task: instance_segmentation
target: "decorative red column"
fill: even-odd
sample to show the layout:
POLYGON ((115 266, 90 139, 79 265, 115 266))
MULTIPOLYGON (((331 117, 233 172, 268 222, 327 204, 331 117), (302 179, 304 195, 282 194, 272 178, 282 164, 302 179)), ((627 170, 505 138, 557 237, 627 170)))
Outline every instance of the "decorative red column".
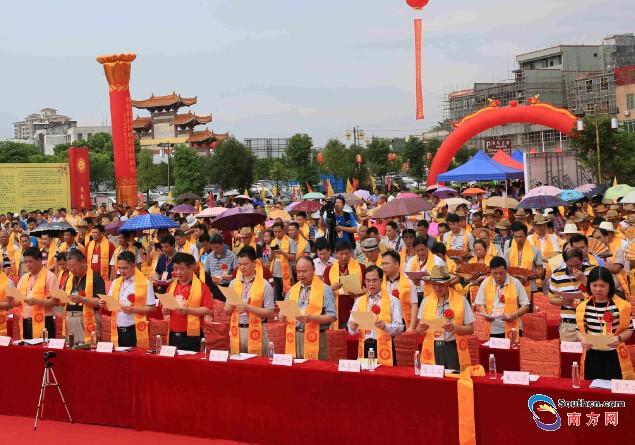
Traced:
POLYGON ((90 187, 90 172, 89 153, 87 147, 69 147, 69 154, 70 180, 71 192, 71 208, 79 210, 83 208, 91 210, 90 187))
POLYGON ((125 202, 129 205, 134 207, 137 202, 137 185, 136 174, 135 151, 132 122, 132 111, 129 87, 131 64, 137 56, 131 52, 127 54, 117 54, 97 57, 97 61, 103 65, 105 74, 109 85, 109 91, 112 127, 112 136, 114 155, 114 163, 117 203, 125 202))

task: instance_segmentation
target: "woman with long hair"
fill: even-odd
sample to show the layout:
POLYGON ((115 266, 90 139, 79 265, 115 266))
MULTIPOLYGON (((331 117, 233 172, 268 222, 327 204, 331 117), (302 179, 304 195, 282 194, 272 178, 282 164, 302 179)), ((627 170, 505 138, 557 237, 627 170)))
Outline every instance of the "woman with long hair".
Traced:
POLYGON ((587 286, 590 297, 576 307, 577 336, 583 347, 582 364, 585 379, 635 379, 635 374, 628 349, 625 344, 633 334, 633 323, 631 317, 631 304, 617 295, 615 291, 615 284, 612 274, 606 267, 596 267, 589 273, 587 286), (589 335, 602 335, 607 339, 605 346, 594 345, 590 343, 589 335))

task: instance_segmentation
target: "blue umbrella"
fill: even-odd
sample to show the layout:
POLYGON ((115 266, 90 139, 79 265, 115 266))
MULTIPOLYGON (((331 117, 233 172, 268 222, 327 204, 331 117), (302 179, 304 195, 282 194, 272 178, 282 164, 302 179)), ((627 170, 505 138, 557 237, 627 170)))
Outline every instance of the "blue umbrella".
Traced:
POLYGON ((544 195, 539 195, 523 199, 519 204, 517 208, 528 209, 540 209, 556 207, 562 206, 566 206, 569 204, 556 196, 544 195))
POLYGON ((575 190, 564 190, 558 195, 562 200, 570 202, 576 201, 582 199, 585 195, 579 191, 575 190))
POLYGON ((141 230, 179 228, 180 226, 177 222, 161 214, 144 214, 132 218, 125 222, 119 229, 120 232, 125 231, 136 231, 141 230))

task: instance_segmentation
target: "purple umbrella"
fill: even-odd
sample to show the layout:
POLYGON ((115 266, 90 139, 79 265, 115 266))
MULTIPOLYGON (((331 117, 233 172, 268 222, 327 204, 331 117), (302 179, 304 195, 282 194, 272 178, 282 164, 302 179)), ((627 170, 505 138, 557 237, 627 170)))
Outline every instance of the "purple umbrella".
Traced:
POLYGON ((117 235, 119 232, 120 227, 126 222, 124 221, 115 221, 105 226, 105 233, 108 235, 117 235))
POLYGON ((226 211, 216 218, 211 224, 211 226, 220 230, 237 230, 243 227, 253 227, 264 222, 267 217, 263 214, 254 212, 253 210, 240 208, 234 208, 226 211))
POLYGON ((439 186, 432 194, 432 195, 441 199, 444 199, 449 197, 458 195, 458 192, 454 189, 447 187, 443 186, 439 186))
POLYGON ((567 202, 555 196, 545 195, 539 195, 530 197, 524 199, 519 203, 518 208, 527 209, 542 209, 563 206, 568 206, 567 202))
POLYGON ((176 206, 171 209, 169 213, 190 214, 198 214, 199 210, 188 204, 182 204, 176 206))

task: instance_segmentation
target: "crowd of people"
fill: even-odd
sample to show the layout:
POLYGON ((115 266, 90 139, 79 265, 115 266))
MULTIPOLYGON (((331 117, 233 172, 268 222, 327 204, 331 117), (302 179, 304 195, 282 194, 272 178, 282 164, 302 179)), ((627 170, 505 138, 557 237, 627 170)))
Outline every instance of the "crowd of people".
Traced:
POLYGON ((110 314, 111 341, 120 346, 149 347, 148 318, 169 318, 169 344, 180 349, 198 351, 204 321, 213 315, 214 300, 224 301, 229 321, 230 353, 267 354, 268 340, 263 324, 278 317, 276 301, 295 301, 302 314, 292 321, 279 317, 286 324, 286 352, 299 358, 326 359, 328 329, 343 329, 359 337, 359 358, 367 357, 372 349, 380 364, 391 365, 395 362, 394 338, 408 331, 422 335, 421 362, 441 365, 450 370, 460 370, 471 364, 465 337, 473 334, 477 317, 483 318, 487 336, 513 339, 523 335, 522 315, 539 310, 532 296, 542 291, 561 312, 560 340, 581 342, 585 352, 584 378, 635 378, 630 358, 616 351, 632 336, 631 302, 634 278, 626 247, 635 233, 635 205, 590 203, 586 198, 568 207, 532 211, 486 207, 480 199, 453 207, 433 198, 434 209, 406 217, 373 220, 372 213, 395 197, 375 194, 351 207, 343 196, 336 196, 313 214, 302 211, 286 213, 279 204, 268 210, 243 201, 251 210, 277 215, 254 227, 243 227, 235 231, 220 231, 211 227, 211 219, 171 213, 171 206, 153 203, 147 208, 118 205, 109 210, 104 205, 94 211, 54 209, 0 215, 0 244, 3 266, 0 276, 0 335, 7 335, 7 317, 20 315, 20 337, 26 339, 56 335, 55 317, 64 317, 63 334, 87 342, 100 338, 102 314, 110 314), (164 213, 180 224, 177 230, 161 229, 144 233, 107 231, 108 225, 146 213, 164 213), (65 221, 71 225, 61 233, 34 235, 41 223, 65 221), (157 294, 171 293, 181 306, 171 311, 158 303, 157 294), (375 313, 374 329, 360 329, 359 311, 375 313), (602 334, 611 337, 604 349, 589 343, 587 334, 602 334), (122 308, 111 313, 102 295, 114 296, 122 308), (224 288, 232 287, 243 303, 227 301, 224 288), (51 291, 63 289, 71 299, 63 304, 51 291), (18 288, 21 298, 9 288, 18 288))

